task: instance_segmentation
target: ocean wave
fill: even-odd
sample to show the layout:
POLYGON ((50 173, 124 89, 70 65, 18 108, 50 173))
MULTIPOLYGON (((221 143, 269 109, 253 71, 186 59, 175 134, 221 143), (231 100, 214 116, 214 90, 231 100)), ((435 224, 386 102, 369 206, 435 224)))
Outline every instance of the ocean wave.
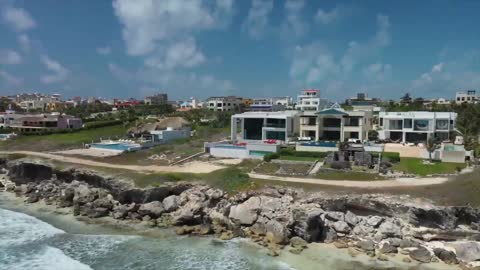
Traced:
POLYGON ((2 217, 0 220, 0 231, 5 233, 0 233, 0 246, 12 246, 19 245, 51 237, 60 234, 64 234, 65 232, 57 228, 34 217, 25 214, 3 209, 0 209, 0 216, 2 217))
POLYGON ((24 257, 19 260, 15 258, 8 259, 2 262, 0 269, 17 270, 25 270, 29 269, 44 270, 58 269, 65 270, 93 270, 89 266, 78 261, 66 255, 59 249, 49 246, 45 246, 38 252, 27 257, 24 257))

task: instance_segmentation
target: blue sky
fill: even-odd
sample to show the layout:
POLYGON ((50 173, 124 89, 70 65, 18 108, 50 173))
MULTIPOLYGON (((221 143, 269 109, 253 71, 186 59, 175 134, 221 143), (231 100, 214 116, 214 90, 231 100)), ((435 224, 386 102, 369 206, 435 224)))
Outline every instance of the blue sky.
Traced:
POLYGON ((22 91, 59 92, 65 96, 140 97, 159 91, 165 91, 173 99, 183 99, 193 96, 205 98, 211 95, 233 94, 252 97, 289 95, 294 97, 302 88, 318 88, 324 97, 336 100, 342 100, 360 91, 368 92, 371 97, 398 98, 407 91, 415 96, 452 98, 457 90, 480 89, 480 1, 427 0, 423 1, 367 1, 235 0, 175 0, 141 1, 119 0, 108 1, 0 0, 0 95, 22 91))

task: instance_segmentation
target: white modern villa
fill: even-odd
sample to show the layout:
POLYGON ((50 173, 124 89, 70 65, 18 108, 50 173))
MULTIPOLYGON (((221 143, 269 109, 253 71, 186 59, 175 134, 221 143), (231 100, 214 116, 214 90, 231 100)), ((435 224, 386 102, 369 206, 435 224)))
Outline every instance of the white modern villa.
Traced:
POLYGON ((331 108, 316 112, 303 112, 300 116, 300 136, 304 138, 316 141, 321 141, 325 140, 330 141, 340 141, 342 142, 351 138, 362 140, 366 140, 368 136, 368 131, 372 129, 373 113, 372 111, 346 111, 340 108, 331 108))
POLYGON ((446 140, 450 139, 450 133, 454 131, 457 114, 452 112, 430 112, 415 111, 411 112, 379 112, 379 139, 385 140, 400 141, 404 143, 409 142, 414 142, 425 141, 432 136, 441 140, 446 140))
POLYGON ((299 124, 297 115, 298 111, 290 110, 292 111, 266 112, 247 112, 240 114, 236 114, 232 116, 231 129, 231 140, 234 142, 262 142, 268 140, 273 140, 282 143, 288 143, 299 130, 299 124))
POLYGON ((309 90, 303 90, 299 96, 298 94, 297 100, 296 109, 302 111, 319 111, 327 107, 329 103, 327 99, 324 99, 320 98, 320 90, 311 89, 309 90))

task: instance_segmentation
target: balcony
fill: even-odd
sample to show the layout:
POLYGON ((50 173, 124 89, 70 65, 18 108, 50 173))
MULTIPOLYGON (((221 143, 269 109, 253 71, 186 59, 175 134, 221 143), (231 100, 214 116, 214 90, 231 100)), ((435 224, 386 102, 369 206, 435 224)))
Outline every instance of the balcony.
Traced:
POLYGON ((268 123, 264 125, 263 126, 263 127, 272 128, 283 128, 287 127, 285 125, 285 123, 268 123))

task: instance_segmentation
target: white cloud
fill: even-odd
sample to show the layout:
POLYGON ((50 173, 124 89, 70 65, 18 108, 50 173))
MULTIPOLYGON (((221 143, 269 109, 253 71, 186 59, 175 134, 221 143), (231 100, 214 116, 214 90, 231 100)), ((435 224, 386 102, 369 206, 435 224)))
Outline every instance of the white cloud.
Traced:
POLYGON ((111 53, 111 48, 108 46, 104 47, 102 47, 96 48, 97 53, 101 55, 107 55, 111 53))
POLYGON ((336 21, 340 18, 340 9, 339 7, 335 7, 329 11, 327 11, 320 9, 317 12, 315 16, 315 21, 319 22, 326 25, 326 24, 330 24, 336 21))
POLYGON ((146 90, 153 89, 165 89, 165 91, 175 91, 175 95, 184 97, 194 95, 198 97, 205 97, 210 93, 214 93, 218 95, 223 95, 233 94, 234 87, 231 81, 219 79, 211 75, 202 75, 195 72, 178 73, 171 70, 163 70, 156 68, 143 68, 137 71, 130 71, 111 63, 108 67, 111 73, 115 78, 132 87, 138 87, 138 85, 142 85, 142 89, 146 90))
POLYGON ((113 0, 114 12, 124 27, 122 31, 123 37, 126 43, 128 55, 145 55, 154 51, 160 42, 164 42, 176 37, 183 37, 202 30, 209 30, 222 28, 229 24, 233 13, 233 0, 218 0, 214 1, 194 0, 180 1, 176 0, 154 1, 145 0, 141 1, 119 0, 113 0))
POLYGON ((294 55, 290 71, 290 76, 296 80, 301 80, 306 86, 328 79, 328 77, 337 75, 339 71, 339 66, 335 63, 333 56, 321 43, 317 42, 306 46, 297 46, 295 49, 294 55))
POLYGON ((347 51, 341 60, 341 64, 343 68, 346 72, 352 71, 357 64, 372 56, 380 53, 382 49, 390 44, 390 26, 389 17, 384 15, 379 14, 377 17, 377 21, 378 29, 374 37, 373 37, 365 43, 361 43, 354 41, 350 42, 349 47, 347 51))
POLYGON ((390 64, 375 63, 368 66, 363 69, 363 73, 366 78, 371 81, 375 81, 382 82, 388 80, 391 76, 392 68, 390 64))
POLYGON ((262 37, 267 30, 269 26, 269 16, 273 8, 274 4, 273 0, 252 0, 252 5, 250 9, 246 20, 242 26, 242 30, 247 32, 252 38, 258 39, 262 37))
POLYGON ((187 39, 174 43, 168 46, 168 48, 160 50, 159 49, 157 53, 146 59, 145 64, 148 66, 155 67, 161 69, 173 69, 179 67, 187 68, 191 68, 199 65, 205 61, 205 56, 199 50, 196 44, 195 39, 191 38, 187 38, 187 39))
POLYGON ((22 56, 18 53, 15 51, 7 49, 0 49, 0 64, 4 64, 13 65, 20 64, 22 61, 22 56))
POLYGON ((17 86, 22 84, 23 83, 23 79, 17 77, 12 75, 6 71, 0 70, 0 78, 4 81, 5 81, 7 85, 12 86, 17 86))
POLYGON ((46 75, 41 76, 41 81, 46 84, 49 84, 59 82, 66 80, 69 74, 69 70, 62 65, 58 62, 52 59, 45 55, 41 56, 41 58, 42 64, 44 64, 47 69, 47 70, 51 71, 51 73, 46 75))
POLYGON ((442 72, 443 70, 444 63, 443 62, 436 65, 435 64, 432 68, 432 73, 435 72, 442 72))
POLYGON ((282 31, 285 36, 289 37, 293 36, 300 37, 307 33, 308 29, 308 25, 305 22, 303 18, 304 17, 302 13, 304 9, 305 5, 305 0, 286 0, 284 8, 285 10, 285 14, 286 20, 283 25, 282 31))
POLYGON ((2 16, 3 20, 13 28, 18 31, 23 31, 28 30, 35 27, 36 26, 36 22, 34 20, 26 10, 22 8, 16 8, 11 6, 7 6, 3 9, 2 14, 2 16))
POLYGON ((28 52, 29 51, 31 46, 31 42, 29 36, 26 34, 20 34, 19 36, 18 34, 17 40, 20 46, 24 52, 28 52))

